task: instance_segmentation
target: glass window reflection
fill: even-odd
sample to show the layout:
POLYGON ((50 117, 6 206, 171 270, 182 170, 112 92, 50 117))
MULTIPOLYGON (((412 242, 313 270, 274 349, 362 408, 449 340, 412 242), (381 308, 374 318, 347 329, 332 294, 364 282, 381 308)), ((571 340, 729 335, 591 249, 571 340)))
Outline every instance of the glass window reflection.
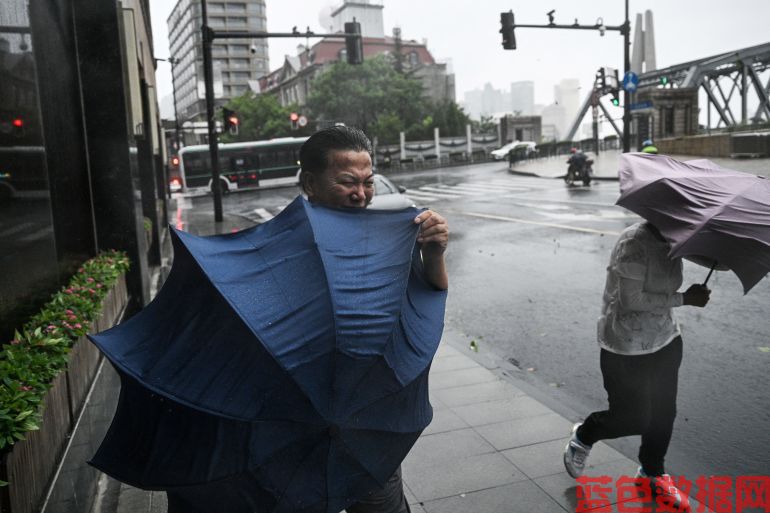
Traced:
POLYGON ((57 276, 58 268, 54 241, 40 109, 37 94, 36 64, 30 30, 27 2, 23 0, 3 0, 0 5, 0 113, 0 269, 0 343, 9 340, 15 328, 19 328, 26 318, 36 312, 58 286, 57 276))

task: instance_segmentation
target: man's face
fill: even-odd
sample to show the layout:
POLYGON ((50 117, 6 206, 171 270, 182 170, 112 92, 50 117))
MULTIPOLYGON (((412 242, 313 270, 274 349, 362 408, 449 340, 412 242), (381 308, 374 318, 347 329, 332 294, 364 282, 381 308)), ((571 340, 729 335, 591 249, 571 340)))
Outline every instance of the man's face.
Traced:
POLYGON ((330 151, 328 167, 320 176, 312 176, 307 191, 309 200, 326 206, 341 208, 365 208, 372 200, 374 189, 372 163, 369 153, 347 150, 330 151))

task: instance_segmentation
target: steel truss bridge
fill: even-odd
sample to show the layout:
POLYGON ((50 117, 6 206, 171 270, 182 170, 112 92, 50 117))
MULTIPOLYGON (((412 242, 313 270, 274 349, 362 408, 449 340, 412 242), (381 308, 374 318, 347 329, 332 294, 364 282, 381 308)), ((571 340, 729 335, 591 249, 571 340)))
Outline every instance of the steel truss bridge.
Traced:
MULTIPOLYGON (((752 123, 770 123, 770 42, 759 45, 691 61, 644 73, 639 76, 638 89, 662 86, 672 88, 699 88, 704 92, 707 100, 707 128, 719 128, 752 123), (712 119, 712 110, 717 113, 716 125, 712 119), (756 107, 753 113, 749 116, 749 105, 756 107)), ((590 93, 581 108, 569 132, 568 141, 573 138, 590 104, 590 93)), ((607 119, 612 119, 603 104, 599 104, 607 119)), ((617 127, 613 122, 613 126, 620 135, 617 127)))
POLYGON ((764 72, 770 69, 770 43, 759 45, 692 61, 641 74, 638 88, 651 87, 667 82, 667 87, 686 88, 700 88, 705 92, 708 102, 709 127, 711 127, 711 108, 715 110, 719 118, 715 128, 740 124, 770 122, 770 76, 763 82, 762 77, 764 72), (749 103, 757 105, 755 112, 749 117, 749 103), (754 102, 750 101, 754 95, 754 102))

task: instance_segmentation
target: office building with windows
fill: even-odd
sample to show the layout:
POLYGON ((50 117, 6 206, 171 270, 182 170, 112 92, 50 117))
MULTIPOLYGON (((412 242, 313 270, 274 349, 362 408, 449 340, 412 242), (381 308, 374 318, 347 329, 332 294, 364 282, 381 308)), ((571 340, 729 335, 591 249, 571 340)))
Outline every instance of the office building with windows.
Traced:
MULTIPOLYGON (((178 0, 167 21, 168 26, 170 55, 172 59, 172 73, 175 92, 175 105, 180 124, 205 120, 205 98, 201 26, 201 4, 199 0, 178 0)), ((212 47, 216 104, 221 105, 255 87, 256 80, 267 73, 269 69, 268 49, 266 39, 232 39, 228 40, 215 40, 212 47)), ((208 25, 215 31, 264 32, 266 28, 265 0, 240 0, 236 1, 207 1, 208 25)))

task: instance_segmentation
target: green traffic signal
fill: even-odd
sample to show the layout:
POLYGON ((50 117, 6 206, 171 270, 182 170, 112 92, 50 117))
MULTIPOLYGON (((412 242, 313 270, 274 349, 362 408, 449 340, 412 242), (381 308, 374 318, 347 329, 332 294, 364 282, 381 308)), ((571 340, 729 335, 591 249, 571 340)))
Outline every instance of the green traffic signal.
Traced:
POLYGON ((614 106, 619 106, 619 98, 612 98, 612 100, 611 101, 614 106))
POLYGON ((664 86, 668 84, 669 81, 668 78, 669 77, 663 76, 661 77, 660 78, 660 84, 664 86))

